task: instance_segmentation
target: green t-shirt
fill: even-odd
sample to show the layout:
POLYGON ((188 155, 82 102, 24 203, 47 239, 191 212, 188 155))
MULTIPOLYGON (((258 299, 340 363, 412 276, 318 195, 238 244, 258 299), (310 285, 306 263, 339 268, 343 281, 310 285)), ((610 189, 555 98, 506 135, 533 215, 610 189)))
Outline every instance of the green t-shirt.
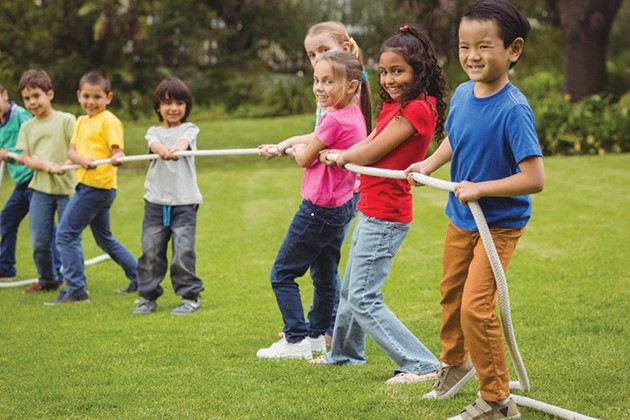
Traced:
MULTIPOLYGON (((16 148, 22 150, 28 150, 31 157, 56 163, 65 163, 70 142, 76 121, 75 117, 71 114, 59 111, 55 111, 51 116, 44 119, 34 118, 23 124, 20 131, 16 148)), ((75 171, 68 171, 63 175, 48 174, 42 171, 34 171, 34 176, 28 187, 40 192, 57 195, 72 195, 76 182, 75 171)))
MULTIPOLYGON (((0 122, 0 148, 14 152, 19 153, 16 149, 16 145, 20 128, 24 123, 33 117, 28 111, 12 102, 10 105, 9 118, 5 123, 0 122)), ((9 160, 7 165, 10 178, 16 185, 26 182, 32 177, 33 171, 25 166, 19 164, 13 160, 9 160)))

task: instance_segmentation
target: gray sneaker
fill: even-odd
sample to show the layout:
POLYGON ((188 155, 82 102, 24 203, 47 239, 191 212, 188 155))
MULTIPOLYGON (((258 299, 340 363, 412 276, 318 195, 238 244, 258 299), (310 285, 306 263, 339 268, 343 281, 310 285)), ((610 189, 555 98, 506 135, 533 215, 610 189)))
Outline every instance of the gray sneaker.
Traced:
POLYGON ((66 289, 60 292, 60 293, 54 301, 44 302, 44 306, 53 306, 61 304, 81 302, 89 302, 89 300, 87 292, 83 292, 76 294, 69 293, 66 289))
POLYGON ((149 314, 154 312, 157 308, 157 302, 143 298, 138 301, 137 307, 134 310, 133 314, 149 314))
POLYGON ((475 376, 476 371, 469 357, 462 365, 444 366, 438 369, 437 375, 437 379, 433 385, 432 391, 422 396, 425 398, 447 399, 453 396, 475 376))
POLYGON ((516 404, 514 400, 510 399, 505 405, 501 405, 495 402, 487 402, 480 398, 478 398, 473 404, 469 405, 457 416, 449 418, 448 420, 489 420, 512 419, 520 419, 521 417, 516 404))
POLYGON ((179 306, 176 307, 171 313, 174 315, 184 315, 193 313, 201 309, 199 299, 193 300, 187 299, 183 299, 179 306))

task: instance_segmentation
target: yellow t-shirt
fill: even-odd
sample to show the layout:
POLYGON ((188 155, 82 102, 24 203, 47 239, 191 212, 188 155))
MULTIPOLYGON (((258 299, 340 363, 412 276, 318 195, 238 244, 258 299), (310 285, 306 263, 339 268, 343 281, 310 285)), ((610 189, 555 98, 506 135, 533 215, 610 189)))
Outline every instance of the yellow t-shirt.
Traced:
MULTIPOLYGON (((114 145, 124 150, 123 130, 123 123, 110 111, 106 110, 92 117, 82 116, 78 118, 71 141, 78 153, 83 156, 95 160, 106 159, 112 157, 114 145)), ((109 164, 104 164, 88 170, 82 168, 76 169, 77 182, 91 187, 105 189, 117 189, 117 167, 109 164)))

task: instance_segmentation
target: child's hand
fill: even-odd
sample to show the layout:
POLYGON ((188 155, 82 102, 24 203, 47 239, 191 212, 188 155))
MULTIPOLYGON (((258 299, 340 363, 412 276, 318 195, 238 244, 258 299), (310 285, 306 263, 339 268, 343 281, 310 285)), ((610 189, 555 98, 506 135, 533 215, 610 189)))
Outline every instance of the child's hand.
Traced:
POLYGON ((24 158, 22 154, 18 155, 17 156, 15 159, 16 162, 21 165, 24 165, 24 158))
POLYGON ((338 167, 343 169, 348 162, 349 164, 349 160, 346 158, 344 153, 340 152, 337 154, 336 164, 338 167))
POLYGON ((179 156, 175 154, 175 149, 165 147, 161 147, 158 151, 157 153, 162 160, 178 160, 179 156))
POLYGON ((4 149, 0 149, 0 160, 4 161, 8 161, 9 159, 8 155, 8 151, 4 149))
POLYGON ((113 166, 117 167, 122 165, 122 162, 117 159, 124 157, 125 156, 124 152, 120 151, 119 151, 112 155, 112 156, 110 161, 113 166))
POLYGON ((94 165, 94 160, 86 158, 79 164, 84 168, 87 169, 95 169, 96 167, 95 163, 94 165))
POLYGON ((336 165, 336 162, 327 158, 328 154, 339 154, 340 152, 339 150, 333 149, 324 149, 319 152, 319 161, 327 166, 332 166, 336 165))
POLYGON ((61 164, 55 163, 50 163, 47 173, 57 175, 62 175, 66 172, 65 171, 61 169, 61 164))
POLYGON ((278 143, 277 148, 277 155, 280 156, 286 156, 287 154, 287 150, 292 147, 294 146, 290 140, 291 139, 288 139, 278 143))
POLYGON ((459 200, 462 205, 467 205, 467 202, 474 201, 478 201, 481 196, 481 191, 478 183, 467 181, 463 181, 455 185, 454 190, 454 194, 459 200))
POLYGON ((422 186, 425 185, 414 180, 413 175, 414 172, 420 173, 424 175, 430 175, 430 172, 426 170, 426 165, 425 161, 420 161, 422 162, 417 162, 409 166, 404 172, 405 176, 410 184, 416 186, 422 186))
POLYGON ((259 155, 264 157, 269 160, 279 155, 275 154, 269 153, 268 148, 273 147, 277 148, 277 146, 272 144, 263 144, 258 146, 259 151, 259 155))

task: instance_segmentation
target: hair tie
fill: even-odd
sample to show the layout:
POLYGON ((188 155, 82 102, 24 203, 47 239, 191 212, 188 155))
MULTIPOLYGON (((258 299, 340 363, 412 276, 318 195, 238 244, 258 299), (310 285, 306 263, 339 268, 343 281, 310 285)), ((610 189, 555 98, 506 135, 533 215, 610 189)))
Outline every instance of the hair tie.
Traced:
POLYGON ((406 25, 401 27, 400 26, 399 31, 401 33, 405 33, 409 30, 409 26, 406 25))
POLYGON ((368 78, 368 75, 366 71, 364 70, 362 71, 361 82, 366 82, 368 78))

